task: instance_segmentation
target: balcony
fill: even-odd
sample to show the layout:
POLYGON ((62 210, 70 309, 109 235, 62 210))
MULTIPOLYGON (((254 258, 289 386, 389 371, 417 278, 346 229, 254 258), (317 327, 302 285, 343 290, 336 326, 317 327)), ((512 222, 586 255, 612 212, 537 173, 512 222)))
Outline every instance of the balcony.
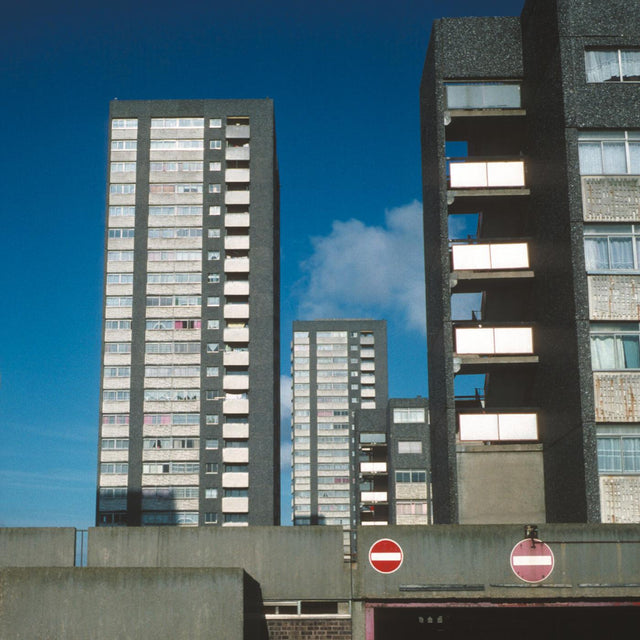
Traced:
POLYGON ((245 146, 228 146, 226 150, 225 155, 226 160, 250 160, 250 148, 248 144, 245 146))
POLYGON ((538 356, 534 355, 533 338, 533 328, 529 326, 484 327, 480 326, 468 327, 458 327, 454 327, 455 337, 455 355, 460 365, 460 372, 465 373, 478 372, 488 365, 529 364, 538 362, 538 356))
POLYGON ((242 448, 232 447, 230 448, 224 448, 222 451, 222 459, 224 463, 239 463, 243 464, 248 463, 249 459, 249 448, 242 448))
POLYGON ((248 513, 249 508, 248 498, 244 497, 222 497, 222 509, 223 513, 248 513))
POLYGON ((246 139, 250 137, 250 125, 230 125, 226 127, 226 138, 231 139, 246 139))
POLYGON ((250 191, 246 190, 235 190, 231 191, 227 190, 225 194, 225 204, 230 205, 236 204, 241 205, 246 205, 250 204, 250 191))
POLYGON ((446 93, 447 109, 451 111, 486 110, 494 111, 511 110, 521 110, 521 100, 520 85, 516 83, 478 82, 471 83, 449 83, 445 84, 446 93))
POLYGON ((230 398, 229 396, 234 394, 227 394, 227 398, 223 402, 223 413, 226 415, 247 415, 249 412, 249 400, 244 398, 230 398))
POLYGON ((245 343, 249 341, 249 328, 225 328, 223 334, 223 341, 226 343, 245 343))
POLYGON ((226 472, 222 474, 222 488, 247 488, 249 485, 249 474, 245 472, 226 472))
POLYGON ((226 258, 224 261, 224 273, 248 273, 250 265, 249 258, 247 257, 238 257, 236 258, 226 258))
POLYGON ((371 504, 382 503, 388 503, 388 493, 385 491, 362 491, 360 495, 361 501, 363 503, 371 504))
POLYGON ((225 182, 234 183, 246 183, 250 182, 250 169, 246 168, 231 168, 225 170, 225 182))
POLYGON ((222 431, 224 439, 247 439, 249 436, 249 423, 223 423, 222 431))
POLYGON ((466 157, 463 161, 459 159, 450 159, 449 168, 449 188, 455 190, 473 190, 478 189, 487 190, 488 195, 493 195, 495 189, 505 190, 509 193, 514 189, 520 191, 525 187, 524 164, 523 160, 511 160, 487 162, 475 162, 466 157))
MULTIPOLYGON (((226 250, 248 250, 250 247, 250 235, 226 235, 224 241, 224 246, 226 250)), ((231 215, 227 213, 227 217, 231 215)), ((237 214, 231 214, 232 215, 239 215, 237 214)), ((234 225, 227 225, 230 226, 236 226, 234 225)))
POLYGON ((249 388, 249 375, 225 375, 223 378, 223 386, 224 390, 237 391, 247 391, 249 388))
POLYGON ((224 285, 224 294, 228 296, 249 296, 249 280, 227 280, 224 285))
POLYGON ((249 319, 249 304, 225 304, 223 310, 225 319, 249 319))
POLYGON ((249 353, 248 349, 246 350, 228 350, 224 352, 223 357, 223 364, 226 366, 249 366, 249 353))
POLYGON ((387 462, 361 462, 360 465, 360 472, 364 474, 387 474, 387 462))
POLYGON ((459 413, 459 438, 461 442, 476 441, 538 441, 537 413, 459 413))

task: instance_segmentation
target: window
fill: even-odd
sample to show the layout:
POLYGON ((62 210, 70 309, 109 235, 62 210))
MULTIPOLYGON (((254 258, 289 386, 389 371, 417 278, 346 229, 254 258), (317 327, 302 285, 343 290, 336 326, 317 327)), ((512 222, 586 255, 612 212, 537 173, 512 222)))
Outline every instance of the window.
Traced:
POLYGON ((192 205, 193 206, 183 205, 179 206, 149 206, 149 216, 166 215, 202 215, 202 206, 192 205))
POLYGON ((124 367, 104 367, 104 378, 126 377, 130 377, 131 368, 128 366, 124 367))
POLYGON ((224 473, 246 473, 249 471, 248 464, 224 464, 224 473))
POLYGON ((640 433, 625 433, 619 435, 613 433, 604 435, 598 435, 597 440, 598 462, 599 473, 621 473, 636 474, 640 473, 640 433))
POLYGON ((108 239, 134 238, 135 232, 134 228, 109 228, 108 231, 108 239))
POLYGON ((209 207, 209 215, 220 215, 221 213, 221 207, 218 205, 214 205, 209 207))
POLYGON ((137 129, 138 125, 137 119, 112 119, 112 129, 137 129))
POLYGON ((219 320, 207 320, 207 329, 210 330, 218 330, 219 328, 219 320))
POLYGON ((145 377, 198 377, 200 374, 200 367, 197 365, 186 366, 188 365, 178 366, 164 365, 166 366, 145 366, 145 377))
POLYGON ((585 241, 585 259, 587 271, 637 271, 640 266, 640 225, 622 224, 604 224, 600 225, 584 225, 585 241))
POLYGON ((191 150, 200 150, 204 148, 203 140, 199 139, 184 139, 174 140, 152 139, 150 142, 150 150, 166 150, 170 149, 191 150))
POLYGON ((162 238, 166 239, 183 238, 193 238, 202 237, 202 229, 195 227, 178 228, 166 227, 153 227, 148 229, 148 238, 162 238))
POLYGON ((105 343, 104 350, 105 348, 105 353, 131 353, 131 342, 120 343, 114 342, 105 343))
POLYGON ((207 254, 207 259, 210 260, 219 260, 220 258, 220 251, 208 251, 207 254))
POLYGON ((149 389, 144 391, 144 400, 152 402, 163 401, 196 401, 200 399, 200 393, 199 389, 149 389))
POLYGON ((200 353, 200 342, 147 342, 145 345, 145 353, 200 353))
POLYGON ((221 162, 217 161, 215 162, 209 162, 209 171, 221 171, 222 166, 221 162))
POLYGON ((220 149, 222 148, 222 144, 221 140, 211 140, 209 144, 209 148, 215 150, 220 149))
POLYGON ((128 463, 119 463, 115 462, 113 463, 101 463, 100 468, 101 474, 128 474, 128 463))
POLYGON ((614 82, 640 82, 640 49, 610 49, 608 50, 586 50, 585 55, 585 62, 587 82, 597 83, 614 82))
POLYGON ((248 523, 248 514, 244 513, 223 513, 224 523, 248 523))
POLYGON ((205 512, 204 516, 204 520, 205 524, 216 524, 217 522, 217 513, 215 512, 205 512))
POLYGON ((127 487, 101 487, 99 490, 99 495, 101 499, 121 499, 127 497, 127 487))
POLYGON ((200 261, 201 257, 201 251, 181 251, 177 250, 175 251, 149 251, 147 257, 149 262, 156 261, 166 262, 169 261, 200 261))
POLYGON ((199 438, 168 438, 145 438, 143 441, 143 449, 196 449, 199 445, 199 438))
POLYGON ((207 425, 218 425, 219 423, 219 416, 216 414, 209 414, 205 416, 205 421, 207 425))
MULTIPOLYGON (((209 353, 217 353, 219 350, 219 343, 207 343, 206 348, 206 352, 209 353)), ((214 305, 207 305, 210 306, 216 306, 214 305)))
POLYGON ((105 320, 105 330, 131 330, 131 320, 105 320))
POLYGON ((200 128, 204 127, 204 118, 151 118, 151 129, 160 128, 185 128, 196 127, 200 128))
POLYGON ((186 512, 170 511, 168 512, 154 511, 152 512, 143 512, 141 515, 141 521, 143 525, 198 525, 198 512, 186 512))
POLYGON ((193 161, 195 162, 177 162, 150 162, 150 172, 184 172, 203 171, 203 162, 193 161))
POLYGON ((109 206, 109 216, 135 216, 135 206, 109 206))
POLYGON ((396 511, 397 515, 428 515, 428 506, 427 502, 423 501, 416 501, 414 502, 398 502, 396 506, 396 511))
POLYGON ((184 284, 191 283, 196 284, 200 283, 201 278, 201 274, 197 272, 163 272, 159 273, 148 273, 147 278, 147 282, 150 284, 184 284))
POLYGON ((128 439, 101 439, 101 448, 104 450, 127 450, 129 442, 128 439))
POLYGON ((134 251, 108 251, 107 256, 107 260, 110 262, 116 262, 120 261, 124 262, 129 261, 133 261, 134 257, 134 251))
POLYGON ((149 185, 149 193, 154 194, 178 194, 201 193, 203 192, 203 186, 199 183, 176 183, 172 184, 168 183, 156 183, 149 185))
POLYGON ((395 476, 396 483, 426 483, 426 471, 418 470, 397 470, 395 476))
MULTIPOLYGON (((386 433, 375 433, 360 433, 360 444, 382 444, 386 443, 386 433)), ((344 425, 335 425, 339 427, 344 425)))
POLYGON ((137 149, 137 140, 113 140, 111 143, 111 151, 128 151, 137 149))
POLYGON ((208 187, 208 192, 211 193, 221 193, 221 185, 217 183, 213 184, 209 184, 208 187))
POLYGON ((422 441, 398 441, 398 454, 422 454, 422 441))
POLYGON ((167 307, 200 306, 201 304, 201 296, 147 296, 146 301, 146 307, 167 307))
POLYGON ((198 498, 199 494, 197 486, 179 486, 175 487, 167 486, 162 486, 158 487, 142 487, 142 495, 143 499, 160 500, 189 499, 198 498))
POLYGON ((221 234, 221 232, 219 228, 211 228, 207 230, 207 236, 210 238, 220 238, 221 234))
POLYGON ((219 376, 219 367, 207 367, 206 370, 206 376, 209 377, 215 377, 219 376))
MULTIPOLYGON (((214 450, 219 448, 219 443, 218 439, 207 439, 205 443, 205 448, 208 449, 214 450)), ((212 497, 216 497, 218 496, 214 496, 212 497)))
POLYGON ((398 408, 393 410, 393 419, 394 423, 425 423, 425 410, 422 408, 398 408))
POLYGON ((146 330, 181 330, 200 329, 201 325, 201 320, 195 319, 187 319, 181 320, 170 318, 166 319, 157 319, 147 320, 145 324, 146 330))
POLYGON ((218 472, 218 463, 214 463, 208 462, 205 466, 205 470, 206 474, 217 474, 218 472))
POLYGON ((199 462, 169 462, 151 462, 143 463, 142 468, 142 473, 147 474, 195 474, 199 473, 199 462))
POLYGON ((219 283, 220 281, 220 274, 218 273, 209 273, 207 277, 208 284, 209 283, 219 283))
POLYGON ((104 414, 102 418, 102 425, 129 425, 129 414, 104 414))
POLYGON ((221 128, 222 126, 222 122, 221 118, 210 118, 209 121, 209 127, 212 128, 221 128))
MULTIPOLYGON (((249 496, 247 488, 233 488, 231 489, 224 489, 224 497, 241 497, 248 498, 249 496)), ((348 492, 347 495, 348 498, 348 492)))
POLYGON ((105 301, 106 307, 132 307, 132 296, 107 296, 105 301))
POLYGON ((583 131, 578 133, 580 175, 616 175, 627 174, 640 175, 640 131, 632 131, 611 130, 607 131, 583 131))
POLYGON ((119 184, 110 184, 109 190, 110 194, 119 195, 128 195, 135 194, 135 184, 117 183, 119 184))
POLYGON ((157 414, 153 413, 144 415, 144 425, 199 425, 200 421, 200 417, 198 413, 163 413, 157 414))
POLYGON ((136 172, 136 162, 111 162, 110 167, 111 172, 136 172))
POLYGON ((107 284, 133 284, 133 273, 116 273, 114 274, 107 274, 107 284))
POLYGON ((591 323, 591 346, 592 366, 593 370, 640 369, 640 323, 591 323))

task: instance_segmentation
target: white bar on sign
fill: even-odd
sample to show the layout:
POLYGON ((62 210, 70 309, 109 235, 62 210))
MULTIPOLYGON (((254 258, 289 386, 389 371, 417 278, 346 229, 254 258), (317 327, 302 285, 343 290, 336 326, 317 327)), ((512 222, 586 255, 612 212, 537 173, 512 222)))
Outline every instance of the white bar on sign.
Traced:
POLYGON ((371 555, 371 561, 394 561, 401 560, 402 556, 400 552, 372 552, 371 555))
POLYGON ((552 558, 549 556, 513 556, 512 561, 514 566, 550 566, 552 563, 552 558))

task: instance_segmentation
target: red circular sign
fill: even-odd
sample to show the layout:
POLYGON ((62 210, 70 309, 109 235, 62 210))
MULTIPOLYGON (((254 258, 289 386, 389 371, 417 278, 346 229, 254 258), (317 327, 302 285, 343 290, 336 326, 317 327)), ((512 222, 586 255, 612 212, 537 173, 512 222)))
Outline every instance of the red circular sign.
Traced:
POLYGON ((389 574, 394 572, 399 569, 403 561, 403 552, 399 544, 393 540, 389 539, 380 539, 373 544, 369 551, 369 561, 372 567, 377 571, 384 574, 389 574))
POLYGON ((552 572, 554 568, 554 556, 550 547, 546 544, 537 539, 524 539, 515 545, 511 552, 510 559, 511 568, 516 575, 521 579, 529 583, 536 583, 545 580, 552 572))

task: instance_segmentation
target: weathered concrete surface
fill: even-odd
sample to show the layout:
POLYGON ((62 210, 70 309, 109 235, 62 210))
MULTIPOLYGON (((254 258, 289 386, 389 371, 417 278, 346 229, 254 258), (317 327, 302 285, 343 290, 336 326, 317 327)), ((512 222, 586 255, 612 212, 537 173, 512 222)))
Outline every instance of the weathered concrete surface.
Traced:
POLYGON ((510 568, 510 554, 515 544, 524 538, 522 525, 458 525, 363 527, 358 528, 359 560, 353 579, 355 599, 401 599, 405 600, 467 598, 474 600, 502 598, 535 599, 616 598, 637 600, 640 596, 640 525, 622 525, 550 524, 538 523, 540 538, 549 544, 555 556, 555 567, 551 575, 539 585, 529 585, 518 578, 510 568), (384 575, 376 572, 368 562, 368 551, 373 543, 380 538, 391 538, 399 543, 404 553, 403 563, 395 573, 384 575))
POLYGON ((342 527, 317 526, 313 527, 296 527, 198 528, 162 527, 94 528, 89 530, 88 567, 242 567, 259 583, 264 599, 348 599, 350 584, 348 566, 343 561, 342 527))
POLYGON ((245 573, 240 569, 123 569, 12 568, 0 570, 0 637, 4 640, 23 639, 93 639, 134 638, 138 640, 213 638, 220 640, 241 640, 246 637, 261 637, 250 628, 245 635, 244 594, 245 573))
POLYGON ((0 567, 73 567, 75 559, 75 528, 46 528, 0 528, 0 567))

